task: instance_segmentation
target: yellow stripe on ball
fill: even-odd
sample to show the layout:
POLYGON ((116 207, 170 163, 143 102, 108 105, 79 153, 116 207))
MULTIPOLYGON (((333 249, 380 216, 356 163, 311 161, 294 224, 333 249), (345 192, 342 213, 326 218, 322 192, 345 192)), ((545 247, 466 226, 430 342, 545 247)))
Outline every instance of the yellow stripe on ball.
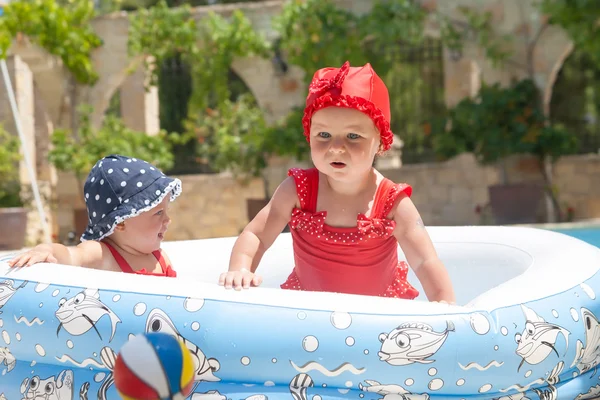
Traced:
POLYGON ((182 354, 182 361, 181 384, 182 389, 193 380, 194 374, 194 365, 192 357, 189 350, 186 346, 183 341, 179 340, 179 344, 181 348, 182 354))
POLYGON ((120 396, 122 399, 123 400, 139 400, 132 397, 127 396, 117 391, 120 396))

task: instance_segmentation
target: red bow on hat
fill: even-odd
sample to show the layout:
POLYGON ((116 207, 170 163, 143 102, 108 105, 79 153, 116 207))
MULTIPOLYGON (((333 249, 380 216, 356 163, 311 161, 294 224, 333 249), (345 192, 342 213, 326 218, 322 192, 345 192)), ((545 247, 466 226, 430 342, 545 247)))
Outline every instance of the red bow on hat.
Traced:
POLYGON ((335 76, 330 79, 319 79, 312 82, 309 87, 309 96, 306 104, 311 104, 316 99, 329 92, 334 96, 339 96, 342 91, 342 85, 350 69, 350 63, 346 61, 335 76))

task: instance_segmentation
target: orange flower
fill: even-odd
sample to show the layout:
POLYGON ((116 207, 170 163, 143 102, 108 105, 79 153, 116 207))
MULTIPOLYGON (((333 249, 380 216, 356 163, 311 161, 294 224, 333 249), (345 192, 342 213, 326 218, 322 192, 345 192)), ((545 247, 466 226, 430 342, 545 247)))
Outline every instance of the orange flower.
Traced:
POLYGON ((424 123, 423 126, 423 132, 425 136, 429 136, 431 134, 432 128, 430 123, 424 123))

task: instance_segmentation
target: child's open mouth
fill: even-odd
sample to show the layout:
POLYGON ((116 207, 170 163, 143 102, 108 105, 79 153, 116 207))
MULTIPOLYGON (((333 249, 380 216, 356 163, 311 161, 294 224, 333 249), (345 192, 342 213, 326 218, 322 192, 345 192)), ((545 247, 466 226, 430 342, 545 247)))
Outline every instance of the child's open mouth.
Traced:
POLYGON ((345 163, 341 162, 331 162, 330 165, 335 168, 343 168, 347 165, 345 163))

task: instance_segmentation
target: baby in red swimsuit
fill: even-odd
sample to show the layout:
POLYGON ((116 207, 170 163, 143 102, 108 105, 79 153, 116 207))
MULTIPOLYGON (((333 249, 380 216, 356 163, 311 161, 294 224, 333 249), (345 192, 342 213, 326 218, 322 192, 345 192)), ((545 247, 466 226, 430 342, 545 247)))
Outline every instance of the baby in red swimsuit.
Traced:
POLYGON ((82 243, 74 247, 68 247, 56 243, 39 245, 29 251, 18 255, 9 262, 10 267, 20 267, 42 262, 50 262, 105 270, 148 275, 175 277, 176 275, 166 254, 160 247, 169 223, 168 206, 181 192, 181 183, 179 179, 168 177, 148 162, 131 157, 119 155, 110 155, 98 161, 91 170, 84 185, 84 196, 88 213, 89 224, 81 238, 82 243))
POLYGON ((390 124, 390 108, 387 88, 369 64, 362 67, 351 67, 347 61, 341 68, 324 68, 316 72, 309 88, 303 120, 304 133, 310 144, 311 156, 315 169, 290 169, 287 179, 278 187, 271 200, 246 227, 237 240, 231 254, 229 270, 220 276, 219 283, 227 288, 241 289, 259 285, 262 279, 255 272, 262 256, 285 226, 289 224, 293 241, 295 268, 281 287, 285 289, 335 292, 412 299, 418 296, 418 291, 407 282, 409 264, 421 283, 429 300, 454 303, 455 297, 448 273, 439 259, 421 218, 411 199, 412 188, 406 184, 397 184, 382 176, 373 166, 375 157, 389 149, 393 140, 390 124), (408 262, 398 260, 398 243, 405 253, 408 262))

